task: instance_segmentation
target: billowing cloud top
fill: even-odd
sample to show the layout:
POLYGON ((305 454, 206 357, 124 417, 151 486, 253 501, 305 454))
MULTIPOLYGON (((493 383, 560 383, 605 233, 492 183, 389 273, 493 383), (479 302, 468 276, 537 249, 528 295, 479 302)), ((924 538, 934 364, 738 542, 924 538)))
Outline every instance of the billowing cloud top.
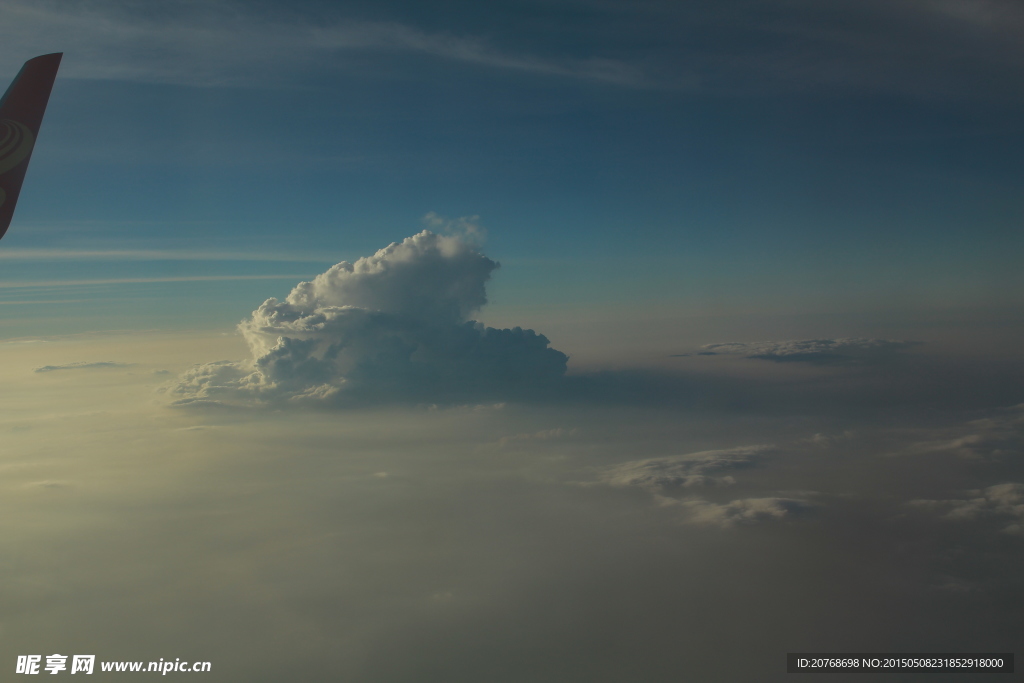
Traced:
POLYGON ((559 379, 565 372, 568 356, 550 348, 547 338, 531 330, 486 328, 468 318, 487 303, 485 284, 499 264, 484 255, 466 239, 424 231, 352 263, 342 261, 310 282, 299 283, 283 302, 271 297, 238 326, 252 351, 252 361, 239 363, 225 361, 195 367, 184 375, 173 391, 182 396, 178 404, 201 402, 271 402, 308 400, 338 402, 395 400, 440 401, 490 397, 509 397, 534 392, 559 379))
POLYGON ((399 243, 393 243, 372 256, 358 259, 354 264, 343 261, 318 276, 311 282, 303 282, 296 286, 286 299, 286 304, 293 309, 307 314, 323 308, 348 306, 386 312, 427 321, 463 322, 486 303, 485 283, 499 264, 483 255, 460 237, 437 235, 426 230, 399 243))

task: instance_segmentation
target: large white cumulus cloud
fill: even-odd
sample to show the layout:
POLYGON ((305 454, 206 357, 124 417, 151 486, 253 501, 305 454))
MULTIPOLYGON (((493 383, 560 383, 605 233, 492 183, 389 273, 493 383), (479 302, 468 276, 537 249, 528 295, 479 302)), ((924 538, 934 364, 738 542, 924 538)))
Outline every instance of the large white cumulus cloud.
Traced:
POLYGON ((531 330, 487 328, 469 318, 487 302, 485 284, 499 264, 485 256, 467 239, 424 231, 352 263, 341 262, 309 282, 300 282, 284 300, 268 299, 238 326, 252 353, 251 361, 211 363, 187 371, 172 391, 181 396, 178 403, 316 401, 341 402, 387 400, 439 401, 491 397, 513 397, 542 391, 564 375, 568 356, 550 347, 547 338, 531 330))

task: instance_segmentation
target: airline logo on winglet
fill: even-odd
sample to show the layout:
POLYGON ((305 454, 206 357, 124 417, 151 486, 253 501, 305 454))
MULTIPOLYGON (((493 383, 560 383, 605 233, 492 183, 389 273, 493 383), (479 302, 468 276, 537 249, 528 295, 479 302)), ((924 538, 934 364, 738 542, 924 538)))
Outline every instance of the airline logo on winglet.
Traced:
POLYGON ((8 119, 0 119, 0 174, 7 172, 23 161, 31 153, 34 143, 34 138, 30 129, 21 123, 8 119))

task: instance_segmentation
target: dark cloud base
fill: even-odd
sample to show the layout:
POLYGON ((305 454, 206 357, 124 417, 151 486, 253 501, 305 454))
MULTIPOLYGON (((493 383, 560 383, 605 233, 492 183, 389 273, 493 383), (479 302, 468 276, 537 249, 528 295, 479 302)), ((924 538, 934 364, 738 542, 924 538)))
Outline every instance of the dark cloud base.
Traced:
MULTIPOLYGON (((991 410, 1024 402, 1024 363, 936 357, 914 358, 880 367, 853 365, 830 366, 793 376, 761 376, 691 371, 627 370, 565 373, 568 356, 550 347, 544 337, 529 330, 497 330, 468 326, 456 334, 468 336, 467 345, 477 350, 479 357, 437 358, 419 367, 414 354, 398 364, 380 359, 352 371, 342 392, 320 385, 285 394, 283 381, 264 394, 252 377, 251 365, 228 361, 206 364, 187 371, 169 391, 177 407, 220 405, 242 407, 299 406, 328 409, 389 404, 457 404, 503 401, 537 404, 681 409, 753 415, 803 415, 821 418, 872 418, 896 425, 905 419, 949 420, 966 412, 991 410), (530 371, 514 370, 510 358, 517 357, 530 371), (497 350, 489 352, 490 336, 497 350), (515 357, 506 347, 516 348, 515 357)), ((306 359, 292 348, 283 370, 293 373, 296 361, 319 365, 318 359, 306 359)), ((260 380, 284 373, 272 356, 263 368, 260 380)))

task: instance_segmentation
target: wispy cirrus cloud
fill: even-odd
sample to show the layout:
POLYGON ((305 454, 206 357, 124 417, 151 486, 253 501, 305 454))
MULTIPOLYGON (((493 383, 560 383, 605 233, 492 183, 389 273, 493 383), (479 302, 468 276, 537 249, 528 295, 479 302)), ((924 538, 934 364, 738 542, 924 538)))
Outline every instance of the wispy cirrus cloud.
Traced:
POLYGON ((213 251, 199 250, 122 249, 116 250, 4 248, 0 253, 0 260, 29 261, 80 260, 92 260, 96 261, 115 260, 151 261, 158 260, 191 261, 254 261, 277 262, 304 262, 323 263, 329 261, 321 256, 271 253, 213 251))
POLYGON ((90 300, 88 299, 69 299, 43 300, 38 299, 34 300, 26 300, 0 301, 0 306, 7 305, 20 305, 33 306, 43 304, 60 304, 81 303, 90 300))
POLYGON ((91 286, 96 285, 118 285, 154 283, 251 280, 271 280, 294 279, 305 276, 291 274, 289 275, 218 275, 167 277, 105 278, 68 280, 12 281, 0 282, 0 289, 53 288, 91 286))
POLYGON ((471 23, 456 9, 438 11, 434 26, 425 26, 385 1, 371 18, 312 12, 308 6, 275 10, 229 1, 148 3, 114 0, 70 4, 44 0, 0 0, 0 64, 12 71, 29 55, 61 49, 74 57, 61 66, 64 77, 207 86, 294 87, 297 75, 350 69, 366 76, 371 68, 388 70, 387 57, 404 55, 503 71, 606 84, 619 87, 690 89, 736 93, 832 88, 895 92, 928 97, 958 95, 1016 98, 1015 84, 1024 68, 1024 13, 1018 3, 1001 0, 909 0, 900 4, 873 0, 831 2, 751 0, 734 5, 699 1, 684 3, 577 3, 579 21, 553 12, 540 29, 528 9, 495 7, 484 23, 471 23))
POLYGON ((19 65, 25 54, 52 51, 55 44, 76 57, 62 65, 64 77, 201 85, 281 85, 288 81, 279 77, 298 68, 341 66, 337 59, 345 53, 370 52, 415 54, 493 68, 604 82, 619 85, 645 85, 645 78, 640 69, 622 61, 600 56, 555 58, 502 49, 483 37, 422 29, 398 22, 346 19, 272 18, 234 2, 187 3, 181 2, 164 3, 157 13, 149 5, 127 2, 86 3, 75 5, 19 0, 4 0, 0 5, 1 61, 19 65))

